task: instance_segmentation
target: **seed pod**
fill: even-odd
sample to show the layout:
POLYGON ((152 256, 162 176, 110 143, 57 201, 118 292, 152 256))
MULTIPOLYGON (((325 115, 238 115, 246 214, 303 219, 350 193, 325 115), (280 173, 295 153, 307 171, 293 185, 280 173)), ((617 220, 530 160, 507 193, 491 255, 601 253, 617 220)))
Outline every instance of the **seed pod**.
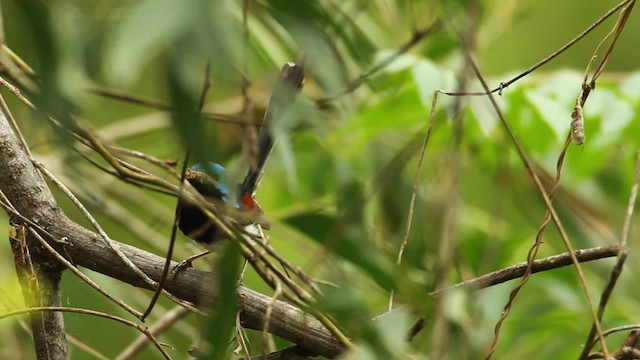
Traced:
POLYGON ((584 121, 582 107, 578 101, 572 113, 571 132, 571 136, 573 141, 576 145, 580 145, 584 144, 585 138, 584 125, 584 121))

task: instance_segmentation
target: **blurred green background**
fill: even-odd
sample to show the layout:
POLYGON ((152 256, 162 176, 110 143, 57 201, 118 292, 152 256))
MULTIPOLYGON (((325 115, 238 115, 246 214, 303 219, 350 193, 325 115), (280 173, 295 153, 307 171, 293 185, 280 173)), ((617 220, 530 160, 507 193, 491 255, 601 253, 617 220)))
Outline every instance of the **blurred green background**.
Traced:
MULTIPOLYGON (((221 162, 240 178, 245 165, 240 127, 226 122, 173 120, 168 113, 95 95, 88 89, 107 88, 172 104, 181 95, 197 101, 208 58, 212 66, 212 84, 206 100, 205 111, 242 116, 242 74, 250 80, 251 116, 260 119, 281 65, 306 53, 309 74, 294 116, 275 123, 277 143, 257 196, 273 226, 268 235, 278 252, 313 275, 339 285, 338 289, 327 287, 317 306, 330 313, 360 347, 349 358, 477 359, 487 354, 494 327, 514 282, 476 292, 454 291, 441 302, 427 296, 430 291, 525 260, 546 208, 486 98, 441 96, 418 187, 413 226, 401 266, 394 265, 404 231, 421 142, 424 137, 434 89, 457 90, 465 77, 467 91, 481 88, 469 70, 464 77, 464 56, 452 26, 474 38, 474 54, 492 88, 536 63, 583 31, 618 2, 545 1, 306 1, 267 0, 248 3, 248 33, 243 28, 242 1, 17 1, 1 1, 5 44, 35 70, 43 91, 36 104, 61 117, 70 110, 105 141, 169 160, 181 160, 189 147, 197 158, 221 162), (425 29, 436 21, 442 25, 351 93, 342 93, 352 81, 407 43, 416 29, 425 29), (420 315, 429 318, 425 329, 410 345, 403 342, 404 333, 420 315), (367 321, 385 311, 392 286, 399 312, 372 322, 367 321)), ((619 239, 640 140, 640 52, 636 50, 640 23, 633 13, 597 86, 585 105, 587 144, 570 147, 555 203, 575 249, 615 243, 619 239)), ((79 196, 112 238, 163 255, 170 235, 176 199, 125 184, 92 166, 70 149, 88 150, 59 134, 2 87, 1 91, 36 157, 79 196)), ((525 149, 549 180, 555 175, 555 164, 570 126, 571 114, 591 53, 615 24, 615 15, 572 48, 507 89, 498 100, 525 149)), ((577 358, 592 320, 573 269, 566 268, 535 275, 521 292, 503 329, 496 358, 577 358)), ((139 334, 120 324, 76 314, 64 314, 68 332, 109 358, 114 358, 139 334)), ((634 216, 627 265, 605 314, 604 328, 637 322, 639 289, 633 280, 640 270, 637 256, 638 216, 634 216)), ((34 350, 22 318, 0 320, 0 359, 32 359, 34 350)), ((63 281, 64 304, 128 316, 68 272, 63 281)), ((8 241, 0 242, 0 309, 7 311, 24 306, 8 241)), ((198 341, 199 320, 191 315, 160 337, 175 358, 187 358, 187 349, 198 341)), ((85 270, 98 283, 141 310, 148 304, 150 293, 85 270)), ((609 276, 613 259, 583 264, 592 296, 597 299, 609 276)), ((548 227, 540 257, 565 251, 554 226, 548 227)), ((179 260, 200 250, 180 234, 174 259, 179 260)), ((88 226, 77 209, 58 191, 52 190, 70 218, 88 226)), ((244 284, 269 295, 272 290, 250 271, 244 284)), ((163 298, 147 323, 152 324, 174 305, 163 298)), ((96 358, 76 345, 71 345, 72 359, 96 358)), ((261 352, 259 333, 249 332, 254 356, 261 352)), ((171 176, 142 161, 133 162, 169 180, 171 176)), ((610 337, 609 349, 618 348, 625 334, 610 337)), ((9 231, 6 213, 0 214, 0 234, 9 231)), ((140 359, 160 358, 156 351, 146 350, 140 359)), ((287 344, 276 338, 277 349, 287 344)), ((206 260, 195 265, 208 268, 206 260)))

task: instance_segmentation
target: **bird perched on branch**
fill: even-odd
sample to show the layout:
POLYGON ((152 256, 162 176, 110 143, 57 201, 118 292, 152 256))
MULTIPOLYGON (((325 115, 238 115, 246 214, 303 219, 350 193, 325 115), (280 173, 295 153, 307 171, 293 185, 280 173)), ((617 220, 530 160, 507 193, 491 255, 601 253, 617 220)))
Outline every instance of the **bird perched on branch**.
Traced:
MULTIPOLYGON (((240 196, 238 200, 231 201, 233 196, 228 185, 224 183, 226 171, 221 165, 213 162, 197 163, 190 168, 185 175, 185 179, 203 196, 208 203, 213 204, 218 211, 242 225, 259 224, 265 229, 269 229, 269 224, 264 215, 263 211, 251 194, 245 193, 240 196)), ((203 245, 212 245, 225 238, 225 234, 222 233, 214 221, 207 216, 199 207, 194 204, 183 203, 178 225, 181 231, 188 237, 203 245)))
MULTIPOLYGON (((283 67, 279 78, 273 90, 264 118, 258 138, 257 149, 257 158, 250 165, 247 173, 242 183, 238 185, 237 198, 226 183, 224 183, 226 170, 222 166, 214 162, 198 163, 192 166, 185 175, 185 179, 221 214, 244 226, 255 224, 267 229, 269 225, 261 208, 254 198, 256 188, 262 176, 264 167, 274 144, 271 129, 272 122, 286 112, 290 110, 303 85, 304 79, 304 70, 303 61, 296 63, 288 63, 283 67)), ((183 202, 178 226, 185 235, 206 247, 218 243, 226 237, 213 219, 203 212, 197 205, 183 202)))

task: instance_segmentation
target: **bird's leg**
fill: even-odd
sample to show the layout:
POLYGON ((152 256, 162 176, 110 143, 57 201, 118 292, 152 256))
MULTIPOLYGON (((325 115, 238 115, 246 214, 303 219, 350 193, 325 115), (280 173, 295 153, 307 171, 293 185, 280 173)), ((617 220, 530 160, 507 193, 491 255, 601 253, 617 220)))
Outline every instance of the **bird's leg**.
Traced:
POLYGON ((181 261, 171 270, 174 272, 174 276, 178 274, 181 271, 187 268, 192 267, 193 267, 193 261, 194 261, 207 255, 211 253, 211 251, 207 250, 206 251, 193 255, 192 255, 181 261))
MULTIPOLYGON (((263 227, 258 223, 244 227, 248 233, 255 235, 257 238, 262 239, 263 243, 268 241, 263 231, 263 227)), ((242 284, 246 271, 248 267, 248 261, 249 260, 245 259, 243 266, 238 279, 238 285, 242 284)), ((252 248, 255 244, 254 240, 250 237, 246 237, 251 245, 252 248)))
POLYGON ((238 279, 238 285, 241 285, 243 282, 244 277, 247 269, 248 267, 248 261, 249 260, 245 259, 243 265, 243 266, 238 279))

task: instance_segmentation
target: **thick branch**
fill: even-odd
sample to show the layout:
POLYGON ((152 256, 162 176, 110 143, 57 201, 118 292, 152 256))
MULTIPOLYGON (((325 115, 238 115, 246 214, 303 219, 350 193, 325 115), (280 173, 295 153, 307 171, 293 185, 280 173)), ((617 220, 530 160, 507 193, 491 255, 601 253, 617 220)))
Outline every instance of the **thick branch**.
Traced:
MULTIPOLYGON (((58 206, 42 178, 28 157, 9 125, 4 115, 0 113, 0 189, 8 198, 17 211, 34 222, 58 240, 65 239, 64 243, 51 241, 51 245, 76 265, 84 267, 139 287, 149 288, 147 284, 129 269, 122 262, 95 233, 70 220, 58 206)), ((276 335, 300 345, 306 350, 315 354, 332 357, 342 351, 343 347, 320 322, 299 309, 284 302, 277 301, 273 307, 269 331, 276 335)), ((176 276, 170 277, 165 285, 167 290, 182 299, 198 304, 207 296, 213 296, 213 278, 210 273, 200 271, 194 268, 187 268, 176 276)), ((248 328, 261 329, 265 311, 272 298, 241 286, 238 292, 242 323, 248 328)), ((164 258, 122 243, 118 243, 119 250, 153 280, 159 281, 164 263, 164 258)))
POLYGON ((302 350, 297 346, 291 346, 293 347, 286 348, 266 355, 267 356, 261 355, 250 358, 253 360, 310 360, 309 354, 302 350))
MULTIPOLYGON (((11 228, 9 240, 14 254, 14 261, 17 275, 21 285, 25 303, 29 307, 61 307, 61 299, 60 282, 63 269, 59 265, 49 254, 40 252, 27 239, 27 233, 23 226, 16 226, 11 228)), ((68 359, 68 347, 65 332, 63 314, 59 312, 36 312, 30 314, 31 326, 37 359, 68 359)))
MULTIPOLYGON (((34 342, 36 349, 36 354, 38 359, 68 359, 68 349, 63 316, 63 312, 43 312, 30 314, 34 342)), ((34 266, 39 285, 40 295, 34 294, 41 304, 36 306, 56 307, 62 306, 60 284, 62 272, 51 270, 46 264, 35 262, 34 266)))

